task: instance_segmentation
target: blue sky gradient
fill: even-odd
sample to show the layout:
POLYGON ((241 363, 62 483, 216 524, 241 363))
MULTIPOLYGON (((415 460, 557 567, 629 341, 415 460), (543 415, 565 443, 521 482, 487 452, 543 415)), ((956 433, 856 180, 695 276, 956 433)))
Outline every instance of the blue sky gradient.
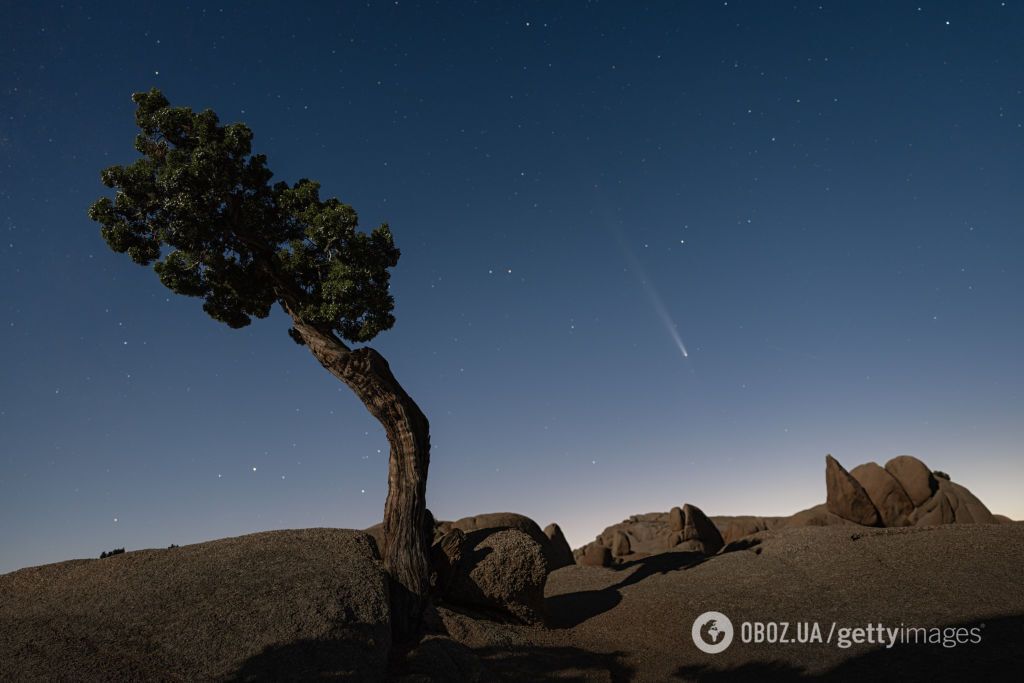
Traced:
POLYGON ((102 192, 99 169, 134 159, 132 92, 159 86, 174 104, 215 109, 224 122, 246 121, 279 180, 313 179, 358 210, 365 227, 389 221, 403 256, 393 275, 397 325, 373 342, 432 421, 433 454, 427 504, 440 519, 508 509, 562 525, 574 547, 628 515, 692 502, 711 514, 788 514, 824 500, 824 453, 849 466, 910 452, 951 475, 999 513, 1022 518, 1023 250, 1024 3, 1015 1, 730 3, 340 3, 11 5, 0 30, 0 436, 0 571, 124 548, 160 547, 268 529, 317 526, 363 527, 380 520, 386 489, 386 439, 357 399, 288 338, 282 313, 236 332, 206 317, 197 301, 167 293, 154 274, 109 251, 84 211, 102 192))

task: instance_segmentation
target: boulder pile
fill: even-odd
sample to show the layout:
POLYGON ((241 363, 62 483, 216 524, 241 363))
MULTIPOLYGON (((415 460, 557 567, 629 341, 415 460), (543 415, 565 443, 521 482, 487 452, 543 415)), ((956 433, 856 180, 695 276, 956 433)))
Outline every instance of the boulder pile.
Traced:
POLYGON ((961 523, 1000 523, 998 519, 968 489, 951 481, 945 473, 931 471, 923 462, 909 455, 901 455, 890 460, 882 467, 873 462, 860 465, 847 473, 835 459, 827 455, 826 477, 829 510, 844 519, 869 526, 897 527, 961 523))
POLYGON ((949 474, 930 470, 920 459, 907 455, 893 457, 883 467, 871 461, 848 471, 831 455, 826 455, 826 502, 786 517, 732 516, 707 517, 699 508, 691 505, 673 508, 669 512, 634 515, 605 529, 594 541, 574 551, 576 562, 583 565, 608 567, 664 552, 695 552, 707 555, 715 554, 725 546, 757 532, 786 527, 853 525, 872 527, 892 527, 976 523, 989 524, 1007 522, 1007 518, 992 514, 984 504, 966 488, 950 480, 949 474))

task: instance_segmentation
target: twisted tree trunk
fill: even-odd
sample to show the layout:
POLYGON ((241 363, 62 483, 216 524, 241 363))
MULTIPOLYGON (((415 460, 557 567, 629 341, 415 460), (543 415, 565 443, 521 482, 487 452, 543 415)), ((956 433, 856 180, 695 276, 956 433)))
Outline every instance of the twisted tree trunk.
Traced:
POLYGON ((294 331, 325 369, 351 388, 371 413, 384 427, 390 446, 388 489, 383 522, 384 546, 381 550, 384 566, 391 579, 391 603, 393 643, 400 648, 407 647, 419 640, 421 622, 429 591, 429 558, 430 540, 427 536, 425 493, 429 461, 429 424, 426 417, 393 376, 386 360, 376 351, 368 347, 351 350, 334 335, 305 322, 292 313, 294 331))

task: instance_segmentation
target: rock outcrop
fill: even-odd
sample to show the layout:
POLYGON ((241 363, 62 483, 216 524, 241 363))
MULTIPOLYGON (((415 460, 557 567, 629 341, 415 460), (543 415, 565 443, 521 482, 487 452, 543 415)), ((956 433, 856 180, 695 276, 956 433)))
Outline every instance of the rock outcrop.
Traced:
MULTIPOLYGON (((611 548, 614 543, 616 533, 621 532, 626 535, 629 542, 631 554, 635 558, 666 551, 666 535, 672 526, 671 518, 673 513, 650 513, 638 515, 634 515, 620 523, 607 527, 595 540, 596 544, 611 548)), ((677 531, 681 531, 684 522, 680 521, 677 531)), ((680 520, 682 514, 680 509, 680 520)))
POLYGON ((826 503, 828 511, 847 520, 866 526, 878 526, 881 520, 877 510, 861 484, 830 455, 826 455, 826 503))
POLYGON ((956 516, 948 498, 940 491, 926 500, 912 512, 911 519, 915 526, 925 526, 951 524, 956 521, 956 516))
POLYGON ((898 480, 888 471, 874 462, 870 462, 858 466, 850 471, 851 476, 859 482, 876 508, 881 519, 882 526, 891 527, 910 525, 909 518, 914 509, 914 504, 898 480))
POLYGON ((650 513, 632 516, 620 523, 607 528, 591 543, 574 551, 576 563, 591 566, 610 566, 669 551, 680 552, 695 552, 707 555, 714 555, 726 544, 714 522, 695 506, 685 504, 682 508, 676 507, 667 513, 650 513))
POLYGON ((585 566, 591 566, 606 567, 611 565, 613 561, 612 553, 610 548, 601 544, 599 541, 595 541, 580 549, 575 553, 576 557, 576 563, 585 566))
POLYGON ((856 523, 839 516, 829 511, 827 504, 823 503, 798 512, 787 518, 783 518, 774 528, 781 528, 815 526, 856 525, 856 523))
POLYGON ((747 515, 739 516, 715 516, 710 518, 720 532, 724 542, 727 544, 753 534, 779 526, 780 522, 785 517, 767 517, 747 515))
POLYGON ((872 462, 856 467, 851 473, 861 484, 879 512, 883 527, 953 524, 1000 523, 997 519, 979 499, 963 486, 951 480, 949 475, 943 472, 933 472, 920 460, 906 454, 889 460, 883 468, 872 462))
POLYGON ((453 522, 442 522, 437 526, 460 529, 467 533, 484 529, 496 530, 501 529, 515 529, 526 534, 543 547, 550 545, 550 540, 535 521, 524 515, 508 512, 496 512, 464 517, 453 522))
POLYGON ((681 508, 677 507, 673 507, 669 512, 668 521, 670 531, 681 532, 685 525, 685 517, 681 508))
POLYGON ((1000 523, 996 516, 991 513, 985 505, 966 488, 945 478, 936 478, 937 491, 911 514, 912 519, 916 525, 927 525, 957 523, 980 523, 985 524, 1000 523))
POLYGON ((659 553, 686 551, 715 554, 725 545, 767 530, 813 526, 893 527, 975 523, 994 524, 1011 522, 1008 518, 994 514, 965 487, 955 482, 945 472, 933 472, 919 459, 906 455, 893 458, 883 467, 874 462, 865 463, 848 471, 829 454, 826 458, 826 502, 785 517, 723 516, 708 518, 697 508, 687 505, 662 512, 635 515, 607 528, 591 543, 572 552, 578 563, 594 566, 613 566, 659 553))
MULTIPOLYGON (((901 455, 888 461, 883 468, 872 461, 854 468, 849 475, 862 489, 878 514, 880 526, 891 527, 951 524, 996 523, 1000 522, 978 498, 963 486, 951 480, 947 473, 933 472, 920 460, 910 455, 901 455)), ((828 474, 829 510, 847 519, 865 525, 871 514, 862 514, 866 507, 858 492, 833 490, 834 484, 843 470, 835 460, 828 456, 828 474), (833 495, 846 500, 844 504, 834 505, 833 495)), ((792 518, 785 526, 797 526, 792 518)))
MULTIPOLYGON (((670 530, 666 537, 668 548, 683 551, 699 552, 705 555, 714 555, 724 546, 723 538, 714 523, 698 508, 689 504, 684 504, 681 513, 682 529, 676 530, 671 528, 680 522, 679 515, 670 512, 670 530)), ((674 512, 680 508, 673 508, 674 512)))
POLYGON ((372 538, 361 532, 334 528, 267 532, 168 549, 133 551, 99 560, 77 560, 24 569, 0 576, 0 680, 106 681, 139 680, 314 680, 329 676, 355 680, 381 680, 385 677, 390 647, 390 613, 386 578, 372 538))
POLYGON ((611 549, 611 554, 615 557, 625 557, 631 554, 631 546, 628 535, 621 531, 616 531, 613 540, 611 549))
POLYGON ((999 521, 981 501, 966 488, 946 478, 947 479, 938 479, 938 488, 947 498, 954 513, 956 523, 975 523, 984 524, 999 523, 999 521))
POLYGON ((908 496, 915 507, 921 507, 936 492, 938 487, 936 479, 926 465, 918 459, 908 455, 902 455, 891 459, 886 463, 885 468, 899 483, 908 496))

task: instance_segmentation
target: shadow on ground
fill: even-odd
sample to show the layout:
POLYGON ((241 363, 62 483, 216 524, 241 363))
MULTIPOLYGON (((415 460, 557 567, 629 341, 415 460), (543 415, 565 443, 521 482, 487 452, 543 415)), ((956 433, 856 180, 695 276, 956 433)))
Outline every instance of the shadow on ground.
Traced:
MULTIPOLYGON (((674 673, 674 679, 715 683, 762 683, 766 681, 851 681, 895 680, 910 682, 1015 680, 1019 673, 1019 662, 1016 654, 1019 643, 1024 642, 1024 616, 1018 615, 991 619, 981 622, 957 624, 942 628, 981 628, 982 642, 949 648, 937 644, 897 645, 890 649, 876 649, 851 657, 834 668, 819 674, 811 674, 798 665, 785 662, 752 662, 729 668, 716 668, 706 665, 682 666, 674 673)), ((527 647, 484 648, 473 651, 486 663, 487 673, 501 681, 575 681, 610 680, 614 683, 645 680, 627 660, 625 652, 597 653, 574 647, 527 647)))
POLYGON ((990 619, 980 622, 950 625, 943 629, 972 628, 976 626, 980 629, 981 643, 945 647, 940 644, 898 644, 889 649, 876 649, 854 656, 821 675, 810 674, 800 667, 784 662, 754 662, 731 668, 713 668, 706 665, 682 666, 675 673, 675 678, 690 681, 721 682, 804 681, 820 680, 857 682, 875 680, 926 681, 981 681, 1012 680, 1021 673, 1017 651, 1024 639, 1024 614, 990 619))
POLYGON ((343 638, 319 640, 301 640, 269 648, 245 661, 233 675, 226 679, 229 683, 287 681, 346 681, 358 682, 372 680, 380 677, 380 672, 386 664, 378 659, 380 655, 374 646, 367 641, 367 634, 360 634, 358 638, 343 638))
POLYGON ((624 652, 596 653, 574 647, 532 646, 511 648, 481 648, 474 651, 485 663, 489 674, 503 681, 527 681, 536 682, 557 681, 561 682, 609 680, 613 683, 624 683, 635 680, 636 670, 623 662, 624 652))
POLYGON ((699 553, 691 552, 667 552, 624 563, 611 568, 618 572, 632 571, 620 581, 604 589, 563 594, 550 597, 545 600, 548 626, 559 629, 572 628, 596 616, 612 609, 621 602, 621 589, 640 582, 656 574, 665 574, 690 568, 710 559, 699 553))

